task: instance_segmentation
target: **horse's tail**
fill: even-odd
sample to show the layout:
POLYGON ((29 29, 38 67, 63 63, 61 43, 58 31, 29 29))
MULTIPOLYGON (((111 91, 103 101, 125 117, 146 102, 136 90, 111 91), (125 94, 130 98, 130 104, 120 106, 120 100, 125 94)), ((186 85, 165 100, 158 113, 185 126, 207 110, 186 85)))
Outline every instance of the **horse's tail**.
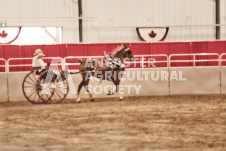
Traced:
POLYGON ((79 59, 78 62, 82 63, 84 61, 81 59, 79 59))

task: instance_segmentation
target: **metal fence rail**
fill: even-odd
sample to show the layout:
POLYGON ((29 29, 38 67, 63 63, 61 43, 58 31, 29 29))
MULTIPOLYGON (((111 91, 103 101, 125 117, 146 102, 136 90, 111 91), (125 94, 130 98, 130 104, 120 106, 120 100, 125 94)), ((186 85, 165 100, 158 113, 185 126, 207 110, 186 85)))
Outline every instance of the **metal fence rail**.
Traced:
MULTIPOLYGON (((6 72, 10 72, 10 68, 13 67, 32 67, 32 63, 25 64, 24 63, 20 64, 16 63, 18 64, 11 64, 12 61, 23 61, 30 60, 32 62, 32 59, 34 58, 9 58, 6 63, 7 65, 6 72)), ((52 61, 52 65, 58 65, 62 66, 63 69, 63 62, 61 57, 45 57, 42 59, 47 60, 48 58, 48 60, 52 59, 50 60, 54 60, 56 61, 52 61)), ((15 71, 18 72, 25 72, 23 71, 15 71)), ((31 71, 29 70, 24 70, 27 71, 31 71)))
POLYGON ((161 64, 165 63, 166 65, 164 66, 163 64, 163 67, 168 67, 168 64, 169 60, 167 55, 165 54, 153 54, 149 55, 135 55, 135 58, 140 57, 141 57, 141 60, 136 61, 135 59, 135 62, 129 62, 132 63, 139 63, 141 64, 141 68, 143 68, 148 67, 146 68, 152 67, 156 67, 157 64, 161 64), (164 58, 163 60, 161 59, 162 60, 156 59, 159 57, 164 58), (148 64, 148 66, 145 66, 145 64, 148 64))
POLYGON ((222 53, 220 56, 220 64, 219 62, 220 66, 221 66, 226 66, 226 65, 225 63, 225 65, 223 65, 224 61, 226 63, 226 58, 226 53, 222 53), (225 56, 225 60, 224 58, 225 56))
MULTIPOLYGON (((5 71, 6 72, 7 69, 7 63, 6 63, 6 60, 4 58, 0 58, 0 62, 2 62, 3 60, 4 64, 2 65, 0 64, 0 69, 2 68, 4 68, 5 71)), ((1 70, 0 71, 1 71, 1 70)))
POLYGON ((105 57, 101 56, 68 56, 63 59, 64 64, 63 69, 66 70, 74 71, 78 71, 78 69, 70 69, 69 66, 75 65, 73 66, 78 66, 81 64, 77 61, 80 59, 83 59, 81 60, 86 59, 93 59, 102 58, 102 59, 105 57), (73 61, 68 61, 69 59, 73 59, 73 61), (76 63, 75 61, 76 59, 76 63))
MULTIPOLYGON (((169 55, 163 54, 140 55, 135 55, 135 61, 125 61, 125 64, 130 64, 132 68, 151 68, 156 67, 160 68, 162 67, 166 68, 177 67, 195 67, 206 66, 210 66, 210 64, 214 66, 226 66, 226 53, 222 53, 220 56, 218 53, 190 53, 188 54, 173 54, 169 55), (204 65, 197 65, 197 63, 207 63, 204 65), (186 66, 182 63, 191 63, 187 66, 186 66), (171 65, 174 63, 181 63, 178 65, 171 65), (182 60, 181 57, 185 57, 182 60)), ((64 70, 70 70, 70 66, 72 68, 81 64, 78 61, 78 59, 104 59, 104 57, 102 56, 68 56, 64 58, 58 57, 46 57, 42 58, 46 61, 47 60, 51 60, 51 65, 55 66, 59 66, 64 70)), ((17 69, 19 69, 13 72, 24 72, 19 70, 21 67, 31 67, 32 65, 32 58, 10 58, 7 60, 0 58, 0 61, 2 61, 5 63, 2 65, 0 65, 0 68, 5 68, 5 72, 11 72, 13 71, 9 70, 13 67, 17 69), (20 61, 25 61, 28 60, 31 62, 27 63, 14 63, 20 61)), ((24 71, 28 71, 30 70, 26 70, 24 71)), ((76 69, 71 69, 74 70, 76 69)))
MULTIPOLYGON (((134 61, 125 61, 125 65, 126 63, 128 68, 130 65, 134 65, 131 67, 137 67, 144 68, 155 67, 156 64, 165 63, 166 65, 162 67, 168 67, 168 56, 165 54, 153 54, 151 55, 134 55, 135 59, 134 61), (160 57, 165 58, 162 60, 156 59, 156 57, 160 57), (146 67, 145 64, 148 64, 146 67), (139 64, 138 66, 135 64, 139 64)), ((75 59, 73 60, 84 59, 102 59, 105 57, 101 56, 68 56, 63 59, 64 61, 64 69, 68 67, 68 66, 75 65, 80 65, 80 63, 76 62, 68 62, 69 59, 75 59)))
MULTIPOLYGON (((217 62, 217 66, 221 65, 220 64, 220 60, 221 61, 220 57, 218 53, 190 53, 188 54, 173 54, 169 55, 169 67, 172 67, 171 63, 192 63, 192 66, 194 67, 198 66, 195 64, 201 62, 207 62, 205 63, 212 62, 217 62), (217 57, 214 59, 210 58, 204 59, 197 59, 197 56, 212 57, 217 57), (193 58, 188 60, 184 59, 173 59, 174 56, 174 58, 177 57, 190 57, 193 58)), ((210 65, 205 65, 208 66, 210 65)))

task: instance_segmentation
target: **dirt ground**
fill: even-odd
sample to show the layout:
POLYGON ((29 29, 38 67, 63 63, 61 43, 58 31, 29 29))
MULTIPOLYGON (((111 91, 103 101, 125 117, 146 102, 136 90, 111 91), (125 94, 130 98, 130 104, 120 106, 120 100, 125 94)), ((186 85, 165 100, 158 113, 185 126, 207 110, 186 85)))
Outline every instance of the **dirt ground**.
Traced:
POLYGON ((115 99, 96 99, 96 102, 90 102, 86 100, 79 104, 72 100, 67 100, 60 104, 55 104, 35 105, 28 102, 12 102, 0 103, 0 151, 43 151, 47 150, 55 151, 62 150, 66 151, 70 150, 77 151, 83 150, 100 151, 140 151, 163 150, 179 151, 210 150, 226 151, 226 96, 218 95, 211 95, 207 96, 183 96, 143 97, 125 98, 123 102, 115 99))

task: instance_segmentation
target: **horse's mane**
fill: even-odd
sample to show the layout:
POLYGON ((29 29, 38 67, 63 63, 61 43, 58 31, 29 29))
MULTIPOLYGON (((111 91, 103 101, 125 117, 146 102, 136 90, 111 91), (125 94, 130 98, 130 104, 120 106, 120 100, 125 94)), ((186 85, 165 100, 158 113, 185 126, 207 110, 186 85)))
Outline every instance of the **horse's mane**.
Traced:
POLYGON ((124 45, 120 45, 122 46, 119 46, 113 50, 112 55, 114 56, 121 52, 122 50, 123 52, 124 45))

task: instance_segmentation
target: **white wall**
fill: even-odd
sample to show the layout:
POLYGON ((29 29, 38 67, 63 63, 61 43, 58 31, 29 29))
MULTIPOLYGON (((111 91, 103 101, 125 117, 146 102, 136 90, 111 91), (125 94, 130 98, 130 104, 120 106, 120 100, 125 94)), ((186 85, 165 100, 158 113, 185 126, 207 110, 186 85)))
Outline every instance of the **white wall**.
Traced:
MULTIPOLYGON (((100 28, 105 26, 154 26, 177 25, 186 25, 209 24, 215 24, 215 0, 113 0, 84 0, 83 2, 84 16, 97 16, 98 18, 96 22, 88 20, 85 25, 86 28, 85 39, 88 42, 98 42, 102 41, 109 42, 119 42, 123 41, 132 42, 139 40, 136 33, 135 28, 123 28, 119 29, 109 28, 100 28)), ((211 27, 201 29, 197 27, 192 28, 170 28, 168 37, 167 37, 166 41, 172 41, 191 40, 215 40, 215 28, 211 27)))
POLYGON ((78 42, 78 23, 77 19, 73 19, 70 17, 78 17, 78 5, 77 0, 0 0, 0 21, 5 21, 6 19, 8 27, 9 26, 14 26, 45 27, 49 27, 53 26, 58 27, 63 27, 63 42, 66 43, 78 42), (64 17, 69 17, 67 18, 62 18, 64 17))
MULTIPOLYGON (((226 0, 221 0, 220 3, 220 12, 221 16, 220 20, 221 24, 226 24, 226 0)), ((226 26, 223 26, 225 27, 221 28, 221 39, 226 39, 226 26)))

